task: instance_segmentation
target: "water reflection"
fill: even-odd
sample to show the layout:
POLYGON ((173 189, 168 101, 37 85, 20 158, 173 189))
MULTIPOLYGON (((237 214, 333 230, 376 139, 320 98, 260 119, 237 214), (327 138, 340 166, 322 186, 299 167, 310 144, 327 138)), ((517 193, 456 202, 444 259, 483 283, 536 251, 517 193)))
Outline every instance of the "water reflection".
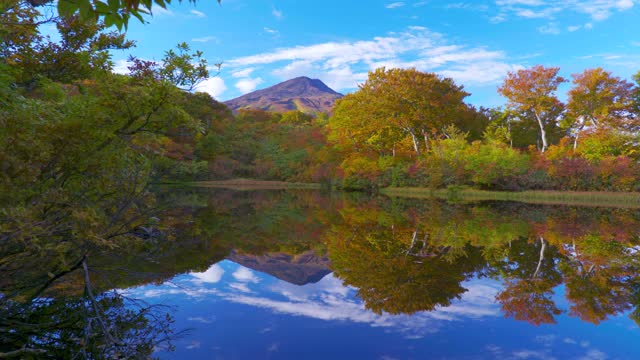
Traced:
MULTIPOLYGON (((25 347, 44 350, 54 358, 60 354, 87 351, 106 357, 122 352, 120 344, 129 341, 128 350, 145 356, 210 358, 212 351, 221 358, 309 358, 312 345, 323 349, 315 357, 420 357, 425 354, 450 358, 559 358, 607 355, 634 358, 640 351, 630 340, 614 349, 600 331, 605 329, 612 339, 634 338, 640 316, 640 279, 638 245, 640 214, 635 210, 493 203, 451 204, 445 202, 300 191, 278 191, 174 190, 157 193, 158 210, 155 229, 144 228, 126 252, 121 248, 94 250, 78 264, 68 260, 65 276, 47 275, 48 269, 34 259, 3 267, 0 330, 12 336, 3 338, 1 353, 25 347), (459 337, 474 338, 464 350, 450 345, 459 337), (165 351, 172 339, 176 339, 176 354, 168 355, 165 351), (157 305, 176 306, 175 318, 165 316, 168 310, 157 305), (91 346, 86 346, 87 327, 94 329, 91 346), (192 329, 177 340, 173 331, 192 329), (19 321, 30 326, 17 332, 19 321), (299 338, 302 328, 310 337, 299 338), (54 341, 45 348, 43 339, 54 341)), ((12 253, 5 247, 2 264, 9 264, 12 253)))
MULTIPOLYGON (((393 313, 431 310, 436 306, 445 306, 467 290, 460 284, 471 277, 486 277, 501 281, 503 287, 496 297, 505 315, 537 325, 555 322, 557 316, 565 312, 584 321, 598 323, 612 316, 637 308, 638 300, 638 214, 632 210, 526 206, 515 204, 449 205, 436 202, 426 203, 401 201, 342 209, 344 223, 333 227, 328 237, 327 248, 336 274, 347 283, 360 289, 358 293, 372 311, 393 313), (569 309, 561 309, 553 298, 554 290, 564 284, 569 309)), ((636 320, 637 313, 635 309, 630 315, 636 320)))

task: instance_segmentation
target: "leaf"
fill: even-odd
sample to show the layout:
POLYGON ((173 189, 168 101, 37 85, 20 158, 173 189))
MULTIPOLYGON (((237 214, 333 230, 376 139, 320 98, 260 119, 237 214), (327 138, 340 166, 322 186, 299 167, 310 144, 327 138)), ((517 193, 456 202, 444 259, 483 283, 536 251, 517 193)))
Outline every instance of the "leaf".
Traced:
POLYGON ((101 1, 95 1, 95 3, 96 11, 102 14, 106 14, 111 12, 110 7, 105 3, 101 1))
POLYGON ((139 11, 132 11, 131 14, 137 18, 137 19, 144 24, 145 22, 144 18, 142 16, 139 11))
POLYGON ((78 9, 78 5, 75 1, 65 0, 59 0, 57 9, 59 14, 64 17, 69 17, 73 15, 78 9))
POLYGON ((104 24, 106 27, 110 27, 116 24, 114 18, 119 17, 118 15, 108 14, 106 15, 105 15, 103 20, 104 24))
POLYGON ((89 19, 93 14, 94 10, 91 4, 88 0, 80 0, 78 3, 80 16, 84 19, 89 19))
POLYGON ((120 1, 118 0, 108 0, 108 4, 110 9, 112 13, 117 13, 120 7, 120 1))

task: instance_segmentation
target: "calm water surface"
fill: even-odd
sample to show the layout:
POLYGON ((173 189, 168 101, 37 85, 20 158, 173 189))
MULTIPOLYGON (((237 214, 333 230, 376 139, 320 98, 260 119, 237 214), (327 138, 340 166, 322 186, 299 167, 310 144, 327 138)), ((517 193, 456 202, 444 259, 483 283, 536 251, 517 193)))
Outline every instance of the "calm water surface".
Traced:
MULTIPOLYGON (((636 209, 529 205, 516 203, 460 203, 312 191, 251 191, 172 189, 155 194, 159 210, 154 225, 136 227, 117 248, 93 240, 87 244, 37 242, 22 256, 17 243, 0 247, 0 353, 11 351, 28 341, 30 348, 46 347, 50 358, 156 357, 169 359, 640 359, 640 212, 636 209), (47 291, 32 288, 47 283, 47 291)), ((45 355, 23 353, 36 359, 45 355)))
POLYGON ((169 359, 425 359, 640 359, 639 326, 640 306, 639 238, 640 214, 637 210, 495 203, 449 204, 445 202, 300 191, 251 191, 237 192, 216 190, 185 194, 192 203, 175 207, 173 216, 182 221, 184 248, 161 260, 166 268, 185 269, 176 275, 168 271, 161 280, 127 288, 127 295, 153 303, 175 306, 175 328, 189 330, 174 342, 174 352, 157 349, 156 355, 169 359))

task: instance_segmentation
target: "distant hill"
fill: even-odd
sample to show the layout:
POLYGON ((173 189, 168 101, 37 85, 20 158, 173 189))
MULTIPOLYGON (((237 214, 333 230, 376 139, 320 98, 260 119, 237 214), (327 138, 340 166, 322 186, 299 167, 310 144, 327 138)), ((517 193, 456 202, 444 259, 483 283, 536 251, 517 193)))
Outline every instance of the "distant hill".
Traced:
POLYGON ((325 256, 319 256, 313 251, 309 251, 293 256, 282 253, 269 253, 261 255, 252 255, 242 254, 232 251, 232 253, 226 258, 245 267, 261 272, 266 273, 284 281, 297 285, 304 285, 310 283, 315 283, 331 272, 329 265, 329 259, 325 256))
POLYGON ((236 110, 251 108, 272 111, 283 112, 293 110, 298 110, 307 113, 326 112, 330 112, 336 100, 344 96, 343 95, 331 89, 320 80, 306 77, 298 77, 267 88, 255 91, 225 102, 228 107, 235 112, 236 110))

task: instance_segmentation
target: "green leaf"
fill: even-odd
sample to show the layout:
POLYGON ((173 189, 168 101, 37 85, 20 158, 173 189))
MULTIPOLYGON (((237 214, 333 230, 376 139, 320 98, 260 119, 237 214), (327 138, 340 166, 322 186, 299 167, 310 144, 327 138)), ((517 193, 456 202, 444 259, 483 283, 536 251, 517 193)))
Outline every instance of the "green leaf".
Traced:
POLYGON ((95 3, 96 11, 102 14, 107 14, 111 12, 110 7, 105 3, 101 1, 95 1, 95 3))
POLYGON ((79 0, 78 3, 80 16, 84 19, 89 19, 94 11, 94 10, 89 0, 79 0))
POLYGON ((110 9, 112 13, 117 13, 120 7, 120 1, 118 0, 108 0, 108 4, 110 9))
POLYGON ((114 17, 119 16, 117 15, 107 14, 106 16, 105 14, 103 21, 105 26, 108 27, 115 25, 114 17))
POLYGON ((131 14, 137 18, 140 22, 144 24, 145 22, 144 18, 142 16, 139 11, 131 11, 130 15, 131 14))
POLYGON ((59 0, 57 9, 60 16, 67 17, 71 16, 79 9, 78 5, 75 1, 67 0, 59 0))

